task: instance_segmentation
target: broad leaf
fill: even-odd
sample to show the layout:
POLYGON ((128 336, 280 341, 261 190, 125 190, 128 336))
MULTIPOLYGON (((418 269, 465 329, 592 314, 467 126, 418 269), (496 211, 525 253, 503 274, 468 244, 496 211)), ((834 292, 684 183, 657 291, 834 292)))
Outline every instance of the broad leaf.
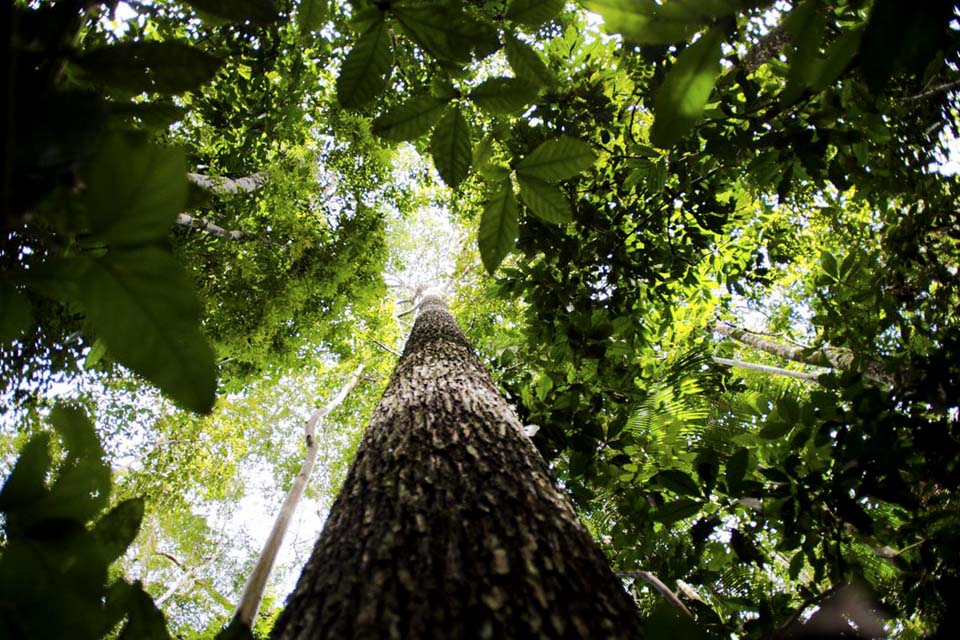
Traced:
POLYGON ((488 79, 472 90, 469 94, 470 99, 479 107, 491 113, 507 115, 519 113, 538 96, 538 87, 522 79, 503 77, 497 77, 488 79))
POLYGON ((143 92, 180 93, 193 90, 213 78, 223 61, 219 58, 179 41, 159 42, 126 42, 92 50, 83 54, 76 59, 76 64, 94 79, 106 85, 137 93, 143 92))
POLYGON ((249 21, 256 24, 267 24, 278 21, 280 18, 278 5, 276 0, 187 0, 188 3, 201 12, 213 15, 231 22, 242 22, 249 21))
POLYGON ((720 60, 724 31, 718 27, 714 27, 693 44, 680 53, 657 92, 655 100, 655 117, 651 132, 651 141, 659 147, 669 147, 677 143, 694 125, 701 117, 711 94, 721 69, 720 60))
POLYGON ((793 39, 794 44, 790 58, 790 65, 786 87, 782 95, 782 100, 789 104, 798 99, 806 89, 812 86, 818 79, 823 61, 818 55, 826 33, 827 23, 820 0, 806 0, 791 12, 785 24, 786 29, 793 39))
POLYGON ((558 224, 566 223, 572 221, 572 213, 569 202, 565 196, 557 187, 537 178, 522 176, 518 174, 518 178, 521 199, 534 215, 547 222, 558 224))
POLYGON ((134 142, 117 135, 107 141, 90 166, 86 177, 87 189, 84 196, 87 215, 93 233, 113 247, 151 243, 166 238, 178 214, 186 204, 188 192, 185 155, 181 150, 134 142))
POLYGON ((497 191, 486 201, 478 230, 478 245, 483 263, 489 273, 493 274, 514 246, 518 231, 518 206, 509 176, 501 182, 497 191))
POLYGON ((93 528, 93 534, 99 544, 104 560, 108 563, 112 562, 121 556, 134 540, 139 530, 144 514, 144 501, 140 498, 133 498, 121 502, 99 520, 93 528))
POLYGON ((508 0, 505 15, 507 19, 532 29, 536 29, 560 13, 565 5, 564 0, 508 0))
POLYGON ((338 100, 342 106, 351 109, 358 109, 373 101, 386 87, 392 72, 393 62, 393 55, 388 27, 382 19, 370 26, 358 39, 346 57, 336 83, 338 100))
POLYGON ((186 408, 199 412, 208 412, 213 406, 216 378, 213 353, 200 333, 197 319, 199 307, 191 285, 171 254, 159 248, 145 247, 134 251, 113 252, 92 264, 79 282, 81 300, 88 322, 98 337, 103 340, 114 358, 145 377, 186 408))
POLYGON ((373 124, 373 132, 386 140, 395 141, 404 141, 416 139, 431 129, 440 117, 449 100, 430 96, 416 96, 376 119, 373 124))
POLYGON ((670 490, 679 495, 685 495, 698 496, 702 494, 699 484, 688 474, 682 471, 675 469, 667 469, 656 474, 651 481, 670 490))
POLYGON ((170 102, 162 101, 154 102, 132 103, 110 103, 109 108, 111 113, 126 118, 130 118, 134 124, 138 124, 144 127, 156 129, 164 129, 171 124, 180 120, 185 116, 188 110, 183 107, 177 106, 170 102))
POLYGON ((694 516, 700 511, 702 505, 701 501, 690 498, 680 498, 676 500, 665 504, 656 511, 653 516, 656 521, 664 524, 668 524, 694 516))
POLYGON ((686 40, 702 27, 707 20, 731 14, 736 11, 738 4, 735 0, 672 0, 664 5, 652 0, 587 0, 586 5, 588 9, 601 15, 608 31, 622 34, 626 40, 642 44, 672 44, 686 40))
POLYGON ((554 181, 568 179, 591 167, 596 159, 596 155, 588 143, 566 136, 553 140, 548 140, 540 145, 516 165, 517 175, 554 181))
POLYGON ((390 6, 396 18, 407 34, 425 51, 438 60, 462 63, 470 59, 469 21, 466 16, 440 4, 428 4, 399 2, 390 6))
POLYGON ((542 60, 539 53, 527 44, 508 34, 505 40, 504 49, 509 63, 517 78, 534 82, 544 85, 551 85, 556 81, 552 72, 542 60))
POLYGON ((742 447, 735 452, 727 461, 725 478, 728 486, 731 491, 736 491, 736 487, 740 485, 745 476, 749 460, 749 449, 742 447))
POLYGON ((0 492, 0 511, 7 512, 14 510, 23 505, 32 504, 45 490, 46 476, 51 466, 50 441, 49 434, 42 433, 32 437, 22 449, 12 471, 6 479, 0 492))
POLYGON ((328 14, 328 6, 329 0, 302 0, 298 10, 297 19, 298 27, 301 35, 306 35, 321 28, 328 14))
POLYGON ((0 347, 20 337, 33 326, 33 313, 32 306, 27 298, 13 286, 5 283, 0 283, 0 347))
POLYGON ((458 107, 448 107, 435 127, 431 140, 431 154, 435 165, 442 178, 447 185, 454 189, 467 177, 472 160, 472 146, 470 129, 458 107))

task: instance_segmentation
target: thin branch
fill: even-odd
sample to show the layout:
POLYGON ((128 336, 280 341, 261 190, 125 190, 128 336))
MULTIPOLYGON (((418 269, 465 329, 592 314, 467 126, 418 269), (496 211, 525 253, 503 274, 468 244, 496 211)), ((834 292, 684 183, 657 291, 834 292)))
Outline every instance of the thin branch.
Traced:
POLYGON ((730 359, 713 356, 713 361, 719 364, 730 367, 734 367, 766 373, 774 375, 779 375, 791 377, 807 381, 818 382, 818 374, 795 371, 773 366, 730 359))
POLYGON ((904 101, 915 101, 922 100, 929 97, 952 90, 960 86, 960 79, 956 79, 956 80, 939 85, 915 95, 905 97, 900 100, 904 101))
POLYGON ((246 232, 234 230, 228 230, 213 223, 207 220, 188 215, 188 214, 181 213, 177 215, 176 224, 205 232, 220 238, 232 240, 245 240, 253 237, 253 235, 246 232))
POLYGON ((645 571, 622 571, 615 574, 622 578, 638 578, 649 584, 675 608, 693 620, 694 616, 677 595, 651 572, 645 571))
POLYGON ((389 353, 399 358, 401 354, 386 345, 375 339, 370 338, 369 341, 380 348, 389 353))
POLYGON ((250 628, 256 619, 267 583, 291 519, 302 497, 317 457, 316 427, 323 419, 340 405, 359 382, 365 364, 361 364, 354 371, 348 381, 339 391, 335 397, 324 406, 315 410, 305 424, 306 455, 278 514, 255 567, 249 578, 234 616, 235 621, 250 628))

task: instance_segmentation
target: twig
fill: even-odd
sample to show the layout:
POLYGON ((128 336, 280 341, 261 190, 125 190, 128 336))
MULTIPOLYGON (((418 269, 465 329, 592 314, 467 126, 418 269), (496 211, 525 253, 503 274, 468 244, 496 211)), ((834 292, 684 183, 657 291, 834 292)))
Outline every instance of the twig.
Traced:
POLYGON ((367 339, 375 345, 399 358, 401 354, 377 340, 375 339, 369 338, 367 339))
POLYGON ((956 80, 939 85, 915 95, 902 98, 902 101, 918 101, 955 88, 960 87, 960 79, 956 80))
POLYGON ((677 595, 651 572, 645 571, 622 571, 615 574, 622 578, 638 578, 649 584, 658 592, 675 608, 693 620, 694 616, 677 595))

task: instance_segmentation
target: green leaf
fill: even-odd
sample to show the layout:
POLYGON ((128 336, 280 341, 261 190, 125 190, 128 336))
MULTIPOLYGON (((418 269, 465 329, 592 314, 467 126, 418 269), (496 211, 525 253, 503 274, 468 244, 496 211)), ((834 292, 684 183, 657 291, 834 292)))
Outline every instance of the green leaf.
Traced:
POLYGON ((99 544, 105 561, 109 564, 121 556, 132 543, 138 533, 144 514, 144 501, 140 498, 133 498, 121 502, 99 520, 94 527, 92 533, 99 544))
POLYGON ((735 491, 744 479, 749 461, 749 450, 741 446, 728 460, 726 464, 726 474, 725 476, 728 487, 731 491, 735 491))
POLYGON ((119 640, 169 640, 170 636, 167 631, 165 618, 152 599, 143 589, 139 581, 128 585, 124 599, 128 614, 127 621, 120 633, 119 640))
POLYGON ((804 555, 801 551, 794 555, 789 564, 788 573, 791 580, 797 580, 805 564, 804 555))
POLYGON ((49 434, 41 433, 32 437, 21 450, 15 466, 0 490, 0 511, 8 513, 23 505, 30 505, 46 491, 46 477, 51 465, 50 442, 49 434))
POLYGON ((81 410, 67 405, 58 405, 50 412, 49 421, 60 436, 68 455, 50 489, 49 494, 36 502, 31 515, 35 522, 50 519, 71 519, 79 523, 85 523, 96 515, 108 502, 110 491, 110 469, 104 461, 104 452, 91 422, 81 410))
POLYGON ((472 23, 463 14, 437 3, 424 4, 420 3, 397 2, 391 5, 391 9, 397 20, 411 38, 425 51, 438 60, 459 63, 468 61, 470 57, 472 23))
POLYGON ((33 326, 33 311, 32 306, 27 298, 13 286, 5 283, 0 283, 0 347, 19 338, 33 326))
POLYGON ((784 420, 777 415, 772 415, 767 421, 765 425, 758 434, 761 438, 771 440, 781 438, 791 431, 794 425, 784 420))
POLYGON ((795 42, 789 60, 790 66, 787 78, 787 84, 782 95, 782 99, 787 105, 797 100, 805 90, 812 86, 819 74, 822 61, 819 54, 826 32, 827 25, 820 0, 806 0, 790 13, 785 23, 785 28, 795 42))
POLYGON ((127 42, 91 50, 79 56, 75 63, 95 80, 106 85, 136 93, 155 92, 176 94, 193 90, 212 79, 223 63, 221 59, 183 42, 174 40, 162 42, 127 42))
POLYGON ((231 22, 242 22, 249 21, 255 24, 268 24, 280 20, 279 9, 276 0, 185 0, 198 11, 219 17, 231 22))
POLYGON ((435 165, 445 183, 455 190, 467 176, 472 162, 472 146, 470 129, 458 107, 448 107, 435 128, 431 140, 431 154, 435 165))
POLYGON ((505 77, 490 78, 479 85, 469 93, 469 97, 478 107, 494 114, 507 115, 519 113, 538 96, 538 87, 521 79, 505 77))
POLYGON ((800 417, 801 413, 799 404, 795 398, 791 396, 786 395, 777 400, 777 410, 780 416, 788 423, 792 425, 800 421, 800 417))
POLYGON ((346 57, 336 84, 338 100, 343 107, 350 109, 359 109, 374 100, 386 87, 392 72, 393 62, 393 54, 388 27, 382 18, 367 29, 358 39, 346 57))
POLYGON ((508 0, 505 14, 505 18, 534 30, 553 18, 561 12, 565 4, 564 0, 508 0))
POLYGON ((825 251, 821 254, 820 261, 821 267, 825 274, 836 280, 839 280, 839 271, 837 262, 835 256, 829 252, 825 251))
POLYGON ((199 330, 198 318, 199 306, 190 283, 171 254, 157 247, 148 246, 137 250, 110 253, 93 263, 79 281, 80 297, 88 322, 98 337, 102 339, 115 359, 145 377, 186 408, 203 413, 208 412, 213 406, 216 378, 213 354, 199 330))
POLYGON ((491 275, 495 272, 502 261, 512 250, 518 233, 518 206, 509 176, 506 176, 493 196, 488 199, 483 210, 478 233, 478 244, 482 260, 487 270, 491 275))
POLYGON ((92 232, 113 247, 135 245, 157 242, 167 237, 178 213, 186 203, 188 192, 185 155, 182 151, 143 143, 137 144, 117 134, 106 142, 92 163, 86 175, 87 188, 83 198, 92 232))
POLYGON ((548 140, 540 145, 517 164, 516 169, 518 176, 537 178, 550 181, 563 180, 570 178, 591 167, 596 160, 596 156, 589 144, 580 140, 564 136, 555 140, 548 140))
POLYGON ((657 92, 655 100, 655 117, 651 132, 651 141, 659 147, 670 147, 677 143, 694 125, 701 117, 711 94, 721 69, 720 60, 724 30, 715 26, 693 44, 681 52, 657 92))
POLYGON ((297 21, 300 34, 305 36, 321 28, 329 12, 328 0, 302 0, 298 10, 297 21))
POLYGON ((539 53, 530 46, 508 33, 506 36, 504 48, 507 59, 517 78, 538 83, 545 86, 549 86, 555 83, 556 79, 553 73, 543 61, 539 53))
POLYGON ((130 118, 134 124, 138 124, 144 127, 155 129, 166 129, 169 125, 182 119, 189 110, 165 101, 157 101, 153 102, 131 103, 110 103, 109 108, 111 113, 123 118, 130 118))
POLYGON ((738 8, 736 0, 672 0, 664 5, 652 0, 587 0, 586 7, 602 16, 608 31, 622 34, 626 40, 642 44, 672 44, 686 40, 699 30, 707 20, 732 14, 738 8))
POLYGON ((428 131, 438 120, 449 100, 430 96, 416 96, 376 119, 373 124, 373 132, 386 140, 395 141, 404 141, 416 139, 428 131))
POLYGON ((861 28, 844 30, 827 48, 823 62, 819 66, 820 73, 812 82, 811 88, 815 92, 821 91, 835 82, 847 69, 853 61, 858 51, 863 33, 861 28))
POLYGON ((103 357, 106 353, 106 346, 102 340, 97 339, 94 342, 84 361, 84 369, 92 369, 103 357))
POLYGON ((670 490, 679 495, 685 495, 698 496, 702 494, 699 484, 688 474, 682 471, 674 469, 670 469, 661 471, 654 476, 651 481, 670 490))
POLYGON ((701 501, 690 498, 681 498, 674 501, 666 503, 653 514, 655 520, 664 524, 670 524, 696 515, 701 509, 702 505, 701 501))
POLYGON ((521 199, 534 215, 547 222, 558 224, 569 223, 573 218, 570 204, 565 196, 557 187, 539 179, 518 175, 521 199))

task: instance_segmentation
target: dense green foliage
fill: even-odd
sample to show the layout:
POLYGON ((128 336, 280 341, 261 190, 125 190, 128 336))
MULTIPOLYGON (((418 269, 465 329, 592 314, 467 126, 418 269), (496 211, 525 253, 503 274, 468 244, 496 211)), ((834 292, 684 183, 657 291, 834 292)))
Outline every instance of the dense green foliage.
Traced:
MULTIPOLYGON (((0 497, 5 529, 0 579, 3 603, 50 599, 91 638, 124 624, 129 637, 166 636, 150 598, 176 605, 165 610, 176 634, 209 637, 225 622, 250 563, 220 550, 249 543, 225 529, 256 474, 272 477, 265 494, 276 501, 300 462, 294 431, 308 408, 333 395, 347 372, 366 361, 371 379, 331 420, 325 478, 313 495, 329 500, 404 333, 395 280, 450 278, 454 312, 525 422, 540 426, 534 440, 620 572, 650 571, 678 593, 693 615, 692 636, 758 638, 782 632, 854 581, 895 637, 950 636, 949 597, 960 590, 960 508, 954 495, 960 476, 959 182, 940 170, 956 137, 960 30, 954 1, 584 0, 369 1, 270 0, 109 3, 64 0, 4 3, 5 139, 0 257, 0 381, 6 412, 0 450, 12 469, 0 497), (266 172, 266 183, 250 190, 204 188, 187 173, 236 178, 266 172), (51 440, 39 432, 46 417, 65 440, 61 464, 51 478, 51 440), (49 409, 64 394, 97 414, 96 437, 75 409, 49 409), (729 366, 730 360, 772 365, 805 378, 729 366), (40 566, 28 588, 11 592, 9 576, 40 566), (110 503, 106 454, 122 502, 110 503), (464 240, 435 261, 439 238, 464 240), (457 233, 441 235, 440 215, 448 216, 457 233), (127 576, 147 576, 145 591, 127 576)), ((3 604, 2 625, 41 637, 59 637, 42 611, 3 604)), ((664 623, 660 594, 627 577, 652 625, 664 623)))

